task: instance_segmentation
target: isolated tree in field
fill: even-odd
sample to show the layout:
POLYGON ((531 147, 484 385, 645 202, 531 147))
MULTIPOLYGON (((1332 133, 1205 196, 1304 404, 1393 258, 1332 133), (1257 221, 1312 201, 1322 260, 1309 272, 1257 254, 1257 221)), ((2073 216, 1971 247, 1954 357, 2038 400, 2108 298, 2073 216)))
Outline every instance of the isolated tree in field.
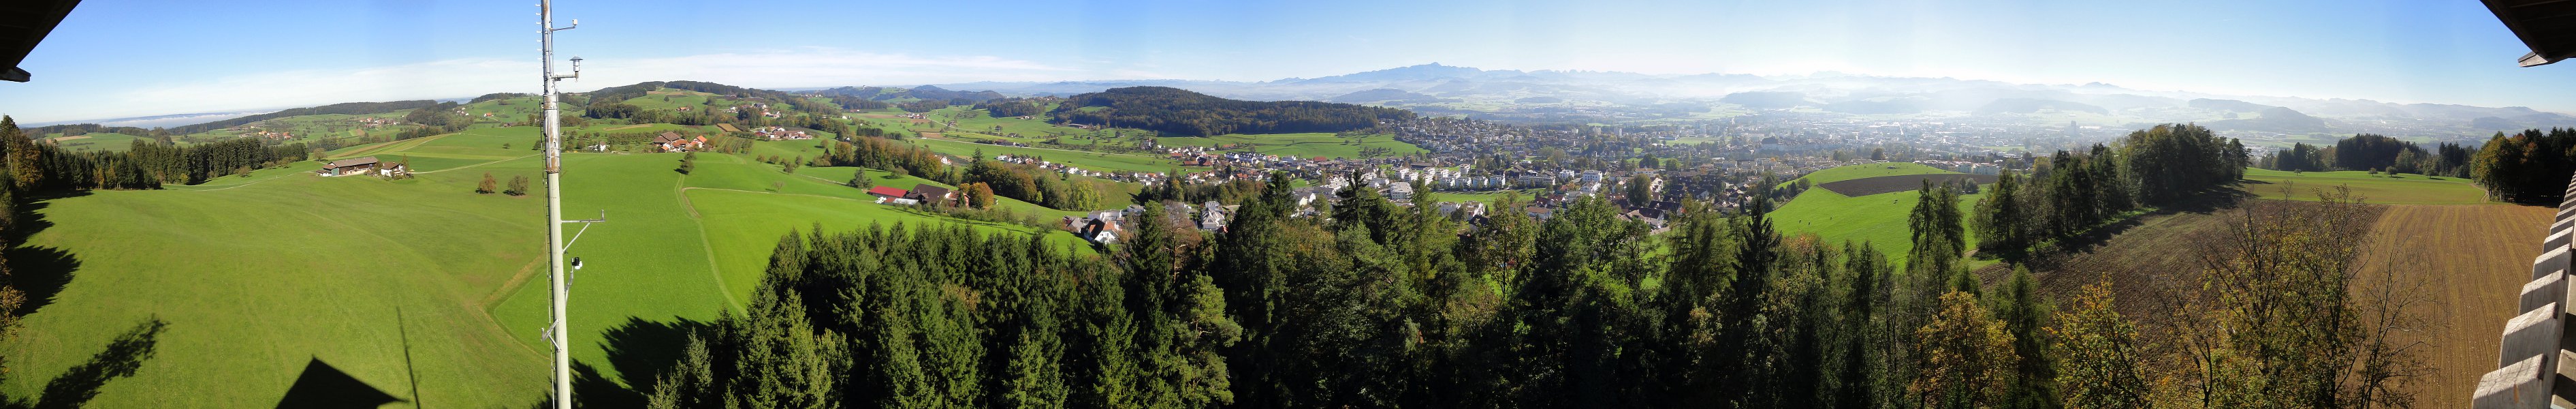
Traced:
POLYGON ((682 174, 690 174, 694 169, 695 152, 687 152, 680 161, 679 167, 675 170, 682 174))
POLYGON ((864 190, 873 187, 873 183, 867 180, 867 174, 863 169, 855 172, 850 180, 846 182, 847 186, 864 190))
POLYGON ((804 159, 800 157, 793 161, 787 161, 782 163, 782 168, 783 172, 793 174, 800 166, 804 159))
POLYGON ((491 174, 487 172, 483 176, 475 192, 479 194, 488 194, 497 191, 497 184, 495 179, 491 174))
POLYGON ((512 177, 508 184, 506 193, 514 196, 527 195, 529 187, 529 179, 523 175, 512 177))

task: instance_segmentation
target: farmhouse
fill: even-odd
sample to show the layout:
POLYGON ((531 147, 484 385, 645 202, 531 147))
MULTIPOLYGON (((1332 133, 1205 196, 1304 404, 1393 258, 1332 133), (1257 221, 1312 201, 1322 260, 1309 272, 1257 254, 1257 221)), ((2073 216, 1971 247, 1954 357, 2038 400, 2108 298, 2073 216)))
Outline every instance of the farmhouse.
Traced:
POLYGON ((909 204, 916 201, 907 197, 912 193, 902 189, 884 186, 877 186, 871 188, 868 193, 879 198, 878 203, 901 204, 909 204))
POLYGON ((329 163, 315 172, 321 176, 339 176, 369 173, 377 168, 379 164, 379 160, 373 156, 364 158, 346 159, 329 163))
POLYGON ((702 149, 707 141, 704 137, 691 138, 685 137, 675 132, 666 131, 656 137, 650 143, 663 152, 682 152, 702 149))
POLYGON ((945 203, 956 198, 956 194, 949 188, 926 184, 918 184, 906 197, 918 200, 927 203, 945 203))

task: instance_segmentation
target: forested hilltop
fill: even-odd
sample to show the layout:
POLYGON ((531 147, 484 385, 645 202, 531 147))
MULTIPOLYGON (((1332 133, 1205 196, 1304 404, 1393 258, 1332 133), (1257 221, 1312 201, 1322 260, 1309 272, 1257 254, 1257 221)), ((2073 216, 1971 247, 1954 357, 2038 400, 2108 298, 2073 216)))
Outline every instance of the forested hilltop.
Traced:
POLYGON ((1311 101, 1245 101, 1220 98, 1176 88, 1148 86, 1117 88, 1069 97, 1051 112, 1056 123, 1139 128, 1187 136, 1209 136, 1239 133, 1275 133, 1338 132, 1377 126, 1380 121, 1396 121, 1414 118, 1413 112, 1400 109, 1311 101))

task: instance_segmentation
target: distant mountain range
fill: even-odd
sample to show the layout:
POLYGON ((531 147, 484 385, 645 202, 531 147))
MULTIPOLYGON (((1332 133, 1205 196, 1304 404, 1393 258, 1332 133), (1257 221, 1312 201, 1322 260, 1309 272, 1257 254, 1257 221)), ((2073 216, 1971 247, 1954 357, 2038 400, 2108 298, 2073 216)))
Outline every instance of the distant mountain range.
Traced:
MULTIPOLYGON (((1428 115, 1456 115, 1497 120, 1605 122, 1708 117, 1713 113, 1801 116, 1986 120, 2043 125, 2074 124, 2137 128, 2153 123, 2192 122, 2229 132, 2298 135, 2313 133, 2376 133, 2394 136, 2479 139, 2490 132, 2576 126, 2576 116, 2527 108, 2384 102, 2362 99, 2323 99, 2138 90, 2107 84, 2028 84, 1945 78, 1887 77, 1826 73, 1792 76, 1732 74, 1656 75, 1621 72, 1487 70, 1434 63, 1315 78, 1286 78, 1272 81, 1128 80, 1042 82, 980 82, 893 87, 803 88, 801 92, 882 100, 905 98, 985 100, 1007 96, 1068 96, 1134 86, 1172 87, 1229 99, 1260 101, 1321 101, 1403 108, 1428 115)), ((173 126, 257 115, 253 112, 185 114, 83 121, 122 126, 173 126)))
POLYGON ((1430 114, 1509 119, 1563 118, 1567 111, 1584 111, 1607 119, 1669 117, 1729 107, 1807 115, 1865 115, 2022 120, 2040 124, 2082 123, 2087 125, 2128 126, 2168 122, 2197 122, 2220 130, 2292 134, 2317 133, 2377 133, 2402 136, 2461 136, 2529 128, 2576 127, 2576 116, 2517 107, 2486 107, 2440 104, 2403 104, 2360 99, 2324 99, 2139 90, 2107 84, 2027 84, 1945 78, 1883 77, 1827 73, 1799 76, 1762 76, 1739 74, 1657 75, 1620 72, 1486 70, 1435 63, 1316 78, 1288 78, 1270 81, 1134 80, 1042 82, 981 82, 938 85, 946 89, 987 90, 1018 96, 1063 96, 1129 86, 1164 86, 1244 100, 1308 100, 1402 107, 1430 114))

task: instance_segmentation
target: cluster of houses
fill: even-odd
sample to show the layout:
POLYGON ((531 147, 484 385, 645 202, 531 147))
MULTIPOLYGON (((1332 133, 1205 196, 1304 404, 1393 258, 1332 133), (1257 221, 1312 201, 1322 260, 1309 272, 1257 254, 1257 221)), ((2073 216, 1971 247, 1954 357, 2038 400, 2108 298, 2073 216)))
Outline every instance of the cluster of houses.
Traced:
POLYGON ((705 136, 699 136, 693 138, 681 135, 675 132, 666 131, 656 136, 650 143, 657 150, 661 152, 686 152, 703 150, 709 141, 705 136))
POLYGON ((1100 172, 1025 156, 1003 155, 997 155, 990 160, 1006 163, 1029 165, 1048 170, 1071 175, 1128 180, 1134 177, 1122 177, 1106 172, 1100 172))
POLYGON ((403 163, 385 163, 374 157, 365 157, 339 160, 327 163, 315 171, 317 175, 327 177, 361 175, 388 177, 406 175, 410 172, 403 163))
MULTIPOLYGON (((770 110, 768 105, 764 103, 755 103, 750 106, 761 112, 761 116, 774 119, 782 116, 777 110, 770 110)), ((740 113, 744 106, 730 106, 725 109, 725 113, 732 114, 740 113)), ((686 106, 681 109, 686 111, 686 106)))
MULTIPOLYGON (((1060 222, 1062 228, 1086 240, 1102 244, 1113 244, 1128 233, 1127 223, 1134 218, 1141 217, 1148 209, 1142 205, 1132 205, 1124 209, 1095 211, 1082 216, 1065 216, 1060 222)), ((1214 201, 1209 201, 1195 206, 1187 203, 1171 202, 1164 204, 1164 215, 1169 218, 1166 224, 1172 226, 1186 226, 1206 231, 1221 231, 1225 229, 1227 221, 1240 209, 1240 205, 1224 205, 1214 201)))
POLYGON ((1920 160, 1916 163, 1951 171, 1969 174, 1991 175, 2000 173, 2001 166, 1995 163, 1967 161, 1920 160))
POLYGON ((759 127, 752 130, 751 134, 756 137, 772 141, 785 140, 809 140, 814 138, 803 130, 791 130, 783 127, 775 126, 768 126, 766 127, 759 127))

